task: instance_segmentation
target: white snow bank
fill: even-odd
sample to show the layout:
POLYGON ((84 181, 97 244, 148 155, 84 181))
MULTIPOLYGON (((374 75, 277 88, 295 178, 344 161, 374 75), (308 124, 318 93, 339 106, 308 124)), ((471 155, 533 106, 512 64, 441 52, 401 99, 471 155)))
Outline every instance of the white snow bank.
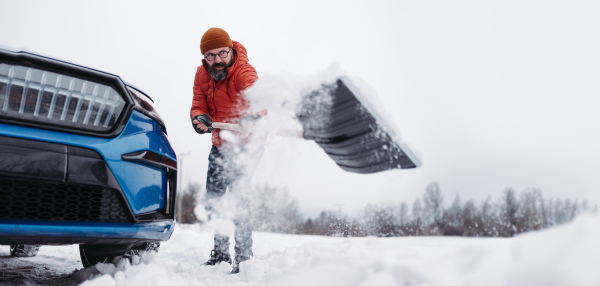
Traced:
POLYGON ((513 238, 410 237, 390 238, 342 238, 259 233, 254 234, 254 258, 241 264, 241 274, 228 275, 231 267, 227 264, 212 266, 201 266, 207 260, 212 244, 212 232, 198 226, 179 226, 171 240, 163 244, 159 253, 143 257, 139 265, 101 265, 97 268, 103 275, 84 283, 83 285, 305 285, 519 285, 600 285, 600 275, 597 270, 600 265, 600 216, 583 215, 572 223, 547 230, 529 233, 513 238))
POLYGON ((462 253, 475 255, 471 260, 474 267, 464 267, 470 274, 466 277, 461 277, 470 285, 600 285, 600 246, 598 242, 600 238, 600 215, 581 215, 572 223, 537 232, 522 234, 504 245, 492 248, 464 248, 462 253))

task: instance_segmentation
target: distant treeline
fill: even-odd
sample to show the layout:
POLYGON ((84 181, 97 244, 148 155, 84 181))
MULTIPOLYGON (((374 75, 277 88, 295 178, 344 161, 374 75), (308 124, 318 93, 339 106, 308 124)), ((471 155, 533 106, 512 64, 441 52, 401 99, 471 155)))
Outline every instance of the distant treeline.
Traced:
MULTIPOLYGON (((510 237, 520 233, 541 229, 570 221, 580 213, 597 211, 597 206, 591 206, 585 201, 544 198, 540 189, 527 189, 519 194, 512 189, 506 189, 497 201, 489 197, 482 202, 467 200, 464 204, 457 194, 449 208, 444 207, 444 198, 437 183, 431 183, 426 189, 424 194, 413 202, 411 207, 405 202, 393 205, 367 205, 357 217, 351 217, 338 210, 322 211, 318 217, 304 220, 299 213, 297 201, 287 191, 266 186, 253 190, 252 202, 253 225, 255 230, 261 231, 298 234, 338 236, 349 237, 374 236, 382 237, 401 236, 434 235, 492 237, 510 237)), ((197 222, 192 212, 196 201, 202 201, 198 197, 199 189, 198 185, 190 185, 184 196, 183 214, 178 222, 191 223, 197 222)))

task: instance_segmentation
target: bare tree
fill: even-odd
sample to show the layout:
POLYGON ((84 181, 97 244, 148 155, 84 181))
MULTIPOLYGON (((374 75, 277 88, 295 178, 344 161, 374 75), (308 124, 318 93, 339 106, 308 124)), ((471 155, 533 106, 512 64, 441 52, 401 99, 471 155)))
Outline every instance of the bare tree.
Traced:
POLYGON ((483 236, 494 237, 499 236, 500 230, 500 225, 501 225, 499 216, 498 212, 498 208, 496 204, 494 204, 490 196, 488 196, 481 206, 480 219, 482 225, 481 227, 483 236))
POLYGON ((521 194, 521 206, 520 210, 519 215, 523 220, 523 229, 520 231, 527 231, 538 230, 547 227, 545 208, 543 197, 539 189, 531 189, 526 191, 521 194))
POLYGON ((462 235, 463 231, 463 225, 462 214, 463 210, 461 200, 459 195, 457 194, 452 204, 448 210, 444 212, 444 223, 445 227, 444 233, 445 235, 456 236, 462 235))
POLYGON ((439 234, 443 234, 443 205, 442 207, 443 200, 438 183, 434 182, 427 186, 426 190, 423 196, 424 207, 422 215, 423 219, 423 227, 426 231, 427 234, 431 234, 435 235, 439 234))
POLYGON ((406 235, 410 232, 409 231, 410 218, 408 214, 409 210, 408 204, 405 202, 403 202, 399 205, 398 210, 396 224, 398 225, 399 229, 399 235, 406 235))
POLYGON ((466 203, 463 209, 462 217, 463 219, 463 236, 480 236, 481 232, 480 228, 481 224, 478 210, 474 201, 469 199, 466 203))
POLYGON ((519 232, 519 227, 520 223, 517 215, 519 211, 520 206, 513 189, 510 188, 506 189, 502 198, 501 211, 501 231, 500 229, 501 236, 507 237, 511 237, 515 234, 519 232))
POLYGON ((423 231, 422 230, 423 225, 422 220, 423 222, 422 215, 422 209, 421 202, 419 198, 417 198, 413 204, 412 211, 412 218, 411 223, 409 227, 409 234, 412 235, 421 235, 423 231))
POLYGON ((178 223, 189 224, 197 223, 197 219, 194 213, 194 209, 196 205, 200 192, 202 188, 200 184, 196 182, 190 182, 187 187, 187 188, 183 190, 182 194, 178 194, 178 196, 182 196, 181 201, 181 211, 179 212, 180 216, 178 219, 178 223))

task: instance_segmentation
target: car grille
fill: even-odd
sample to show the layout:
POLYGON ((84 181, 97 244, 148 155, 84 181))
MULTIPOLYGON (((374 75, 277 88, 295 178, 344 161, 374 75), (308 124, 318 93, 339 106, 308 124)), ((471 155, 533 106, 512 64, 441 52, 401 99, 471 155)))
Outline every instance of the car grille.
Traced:
POLYGON ((94 132, 106 132, 112 129, 126 106, 126 102, 122 97, 113 87, 87 80, 44 70, 2 62, 0 66, 0 117, 62 127, 73 128, 94 132))
POLYGON ((69 221, 104 222, 134 222, 127 207, 122 196, 118 190, 94 186, 60 184, 0 179, 0 219, 52 220, 69 221))

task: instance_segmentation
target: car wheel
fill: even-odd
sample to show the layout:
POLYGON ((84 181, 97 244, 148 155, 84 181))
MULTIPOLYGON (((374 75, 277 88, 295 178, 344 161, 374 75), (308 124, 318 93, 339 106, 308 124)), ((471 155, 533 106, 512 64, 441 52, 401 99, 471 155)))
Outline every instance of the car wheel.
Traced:
POLYGON ((11 256, 16 257, 31 257, 36 256, 38 252, 40 247, 39 246, 31 245, 10 245, 10 252, 11 256))
POLYGON ((81 260, 84 267, 88 267, 96 265, 98 263, 107 263, 111 262, 114 258, 114 256, 107 255, 103 254, 100 254, 89 251, 85 246, 81 245, 80 244, 79 248, 81 260))

